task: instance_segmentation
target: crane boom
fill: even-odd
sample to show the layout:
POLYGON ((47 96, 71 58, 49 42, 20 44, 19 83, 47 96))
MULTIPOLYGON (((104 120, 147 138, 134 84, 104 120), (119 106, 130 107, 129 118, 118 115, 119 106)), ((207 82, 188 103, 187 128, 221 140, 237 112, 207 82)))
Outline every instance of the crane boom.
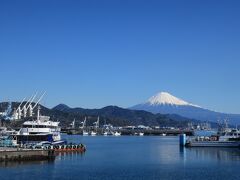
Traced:
MULTIPOLYGON (((32 95, 26 103, 25 105, 24 103, 24 107, 26 107, 26 105, 30 102, 34 95, 32 95)), ((22 108, 21 110, 23 110, 22 108)))
POLYGON ((38 93, 37 91, 35 94, 29 103, 29 104, 26 109, 27 110, 28 110, 30 106, 36 97, 38 93))
POLYGON ((23 104, 24 100, 25 102, 26 96, 21 102, 17 109, 20 109, 22 104, 23 104))
POLYGON ((46 93, 45 91, 42 95, 33 107, 32 109, 34 109, 42 99, 46 93))

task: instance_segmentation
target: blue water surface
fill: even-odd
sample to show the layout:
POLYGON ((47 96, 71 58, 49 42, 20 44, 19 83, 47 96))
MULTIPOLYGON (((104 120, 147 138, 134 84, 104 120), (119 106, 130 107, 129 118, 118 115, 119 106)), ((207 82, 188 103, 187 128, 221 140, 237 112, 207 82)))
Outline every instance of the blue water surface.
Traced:
POLYGON ((87 150, 84 154, 76 153, 64 153, 56 157, 55 161, 28 162, 14 163, 1 163, 0 168, 0 180, 11 179, 24 180, 29 179, 33 180, 52 179, 102 179, 106 180, 139 179, 188 179, 202 180, 203 179, 239 179, 240 159, 240 150, 228 148, 179 148, 178 137, 167 137, 147 136, 141 137, 135 136, 105 137, 101 136, 91 137, 85 137, 77 135, 68 136, 63 137, 69 141, 78 143, 81 142, 87 145, 87 150))

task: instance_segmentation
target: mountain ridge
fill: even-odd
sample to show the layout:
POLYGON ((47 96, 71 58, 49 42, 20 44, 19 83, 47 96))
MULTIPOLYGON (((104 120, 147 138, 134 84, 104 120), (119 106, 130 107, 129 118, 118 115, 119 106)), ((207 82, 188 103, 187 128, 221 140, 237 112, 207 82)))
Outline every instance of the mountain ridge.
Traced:
POLYGON ((127 109, 116 106, 108 106, 98 109, 92 109, 74 108, 62 109, 62 105, 61 104, 51 108, 54 110, 63 111, 61 112, 69 113, 85 115, 96 116, 100 115, 103 118, 105 118, 117 120, 123 120, 129 123, 127 124, 130 125, 141 125, 139 124, 148 125, 156 125, 154 126, 163 125, 167 125, 183 127, 184 126, 186 127, 188 122, 194 122, 199 123, 199 121, 179 116, 180 115, 159 114, 153 114, 153 113, 142 110, 135 110, 127 109))
POLYGON ((168 93, 164 92, 161 92, 156 95, 150 98, 144 103, 138 104, 129 108, 130 109, 139 110, 143 110, 156 114, 156 113, 167 114, 177 114, 184 117, 203 121, 207 121, 216 122, 219 120, 228 119, 230 124, 236 124, 236 125, 240 124, 240 114, 231 114, 218 112, 206 109, 183 100, 172 95, 168 93), (166 95, 167 97, 168 98, 164 97, 161 96, 166 95), (175 102, 172 101, 175 100, 175 102))
MULTIPOLYGON (((96 120, 99 115, 100 119, 100 123, 102 126, 105 121, 115 126, 143 125, 148 126, 160 126, 183 127, 187 127, 188 122, 194 122, 198 123, 200 122, 193 119, 178 116, 163 114, 154 114, 146 111, 140 110, 132 110, 115 106, 108 106, 98 109, 72 108, 64 104, 60 104, 50 109, 41 105, 41 109, 40 114, 50 116, 53 121, 59 121, 62 127, 66 127, 70 125, 70 124, 75 118, 77 127, 81 125, 80 121, 83 121, 85 117, 88 117, 87 125, 91 127, 96 120)), ((25 120, 30 120, 29 118, 25 118, 20 121, 11 121, 16 127, 20 127, 25 120)), ((9 103, 0 103, 0 111, 4 111, 7 107, 9 103)), ((18 107, 20 103, 18 102, 12 102, 12 107, 13 109, 18 107)), ((35 117, 37 112, 35 107, 34 112, 35 117)))

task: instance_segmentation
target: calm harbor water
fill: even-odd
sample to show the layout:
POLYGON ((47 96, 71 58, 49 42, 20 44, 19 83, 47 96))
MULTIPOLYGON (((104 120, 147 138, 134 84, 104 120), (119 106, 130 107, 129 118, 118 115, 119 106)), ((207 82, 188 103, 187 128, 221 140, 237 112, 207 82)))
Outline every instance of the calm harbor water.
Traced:
POLYGON ((0 180, 11 179, 33 179, 35 180, 46 179, 114 179, 120 180, 125 179, 200 179, 239 179, 240 159, 240 149, 214 148, 180 148, 178 142, 178 137, 142 137, 132 136, 110 137, 97 136, 95 137, 85 137, 77 135, 69 136, 66 135, 63 137, 72 142, 81 142, 87 145, 87 150, 85 154, 73 153, 63 154, 56 157, 55 161, 50 162, 46 161, 40 162, 8 163, 2 163, 0 166, 0 180))

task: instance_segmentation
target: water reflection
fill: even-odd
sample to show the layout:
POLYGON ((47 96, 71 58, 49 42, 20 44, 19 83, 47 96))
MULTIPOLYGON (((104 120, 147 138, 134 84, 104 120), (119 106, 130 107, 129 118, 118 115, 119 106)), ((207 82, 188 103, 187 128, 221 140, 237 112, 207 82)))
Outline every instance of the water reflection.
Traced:
POLYGON ((72 152, 57 152, 56 155, 56 159, 58 160, 62 160, 69 159, 67 160, 75 159, 81 157, 83 157, 85 153, 86 152, 81 152, 76 151, 72 152))
POLYGON ((54 163, 54 160, 46 160, 38 161, 40 160, 36 160, 34 161, 6 161, 0 162, 0 167, 16 167, 24 165, 39 165, 50 164, 54 163))
POLYGON ((180 156, 184 158, 185 159, 189 157, 194 157, 194 159, 199 160, 208 160, 227 161, 240 161, 240 149, 236 148, 226 148, 202 147, 196 147, 192 148, 180 148, 180 156))
POLYGON ((186 148, 182 146, 179 146, 179 156, 183 158, 184 160, 186 156, 186 148))

